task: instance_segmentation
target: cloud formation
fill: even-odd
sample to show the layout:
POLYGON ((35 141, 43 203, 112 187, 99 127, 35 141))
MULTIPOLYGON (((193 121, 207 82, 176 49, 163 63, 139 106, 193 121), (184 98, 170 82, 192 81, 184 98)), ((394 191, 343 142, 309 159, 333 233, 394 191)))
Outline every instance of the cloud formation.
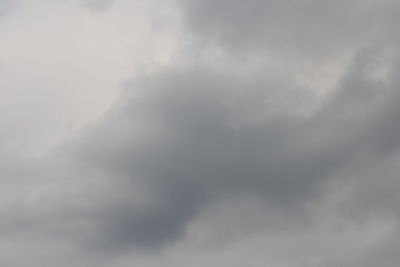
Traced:
POLYGON ((376 55, 361 55, 355 59, 347 76, 343 78, 340 87, 321 109, 310 117, 287 115, 267 115, 261 119, 251 120, 244 115, 252 108, 262 113, 264 103, 255 97, 245 98, 241 89, 246 88, 245 94, 259 96, 261 91, 268 90, 268 84, 244 84, 239 80, 198 69, 174 70, 151 76, 139 83, 128 83, 128 89, 141 88, 142 93, 132 96, 127 92, 122 105, 89 133, 79 150, 87 161, 109 171, 113 177, 122 176, 134 187, 138 184, 143 187, 146 194, 145 211, 124 208, 119 216, 114 214, 109 224, 124 233, 116 234, 132 240, 128 243, 155 243, 178 239, 201 208, 217 200, 231 195, 254 194, 283 209, 302 209, 308 202, 318 199, 326 192, 325 186, 344 168, 351 168, 352 163, 366 155, 384 158, 397 150, 398 143, 397 134, 399 130, 393 123, 399 112, 396 107, 398 96, 396 89, 379 81, 367 81, 368 64, 376 55), (119 224, 119 220, 129 223, 124 227, 119 224), (131 212, 132 219, 124 218, 131 212))
MULTIPOLYGON (((123 80, 119 68, 109 68, 112 79, 107 77, 107 71, 92 77, 111 84, 116 80, 123 87, 117 100, 110 102, 108 111, 95 116, 72 134, 56 138, 58 142, 48 150, 26 149, 11 133, 16 127, 11 124, 0 133, 1 174, 4 187, 0 211, 4 219, 0 224, 1 246, 5 251, 0 258, 0 265, 27 266, 33 262, 42 266, 94 265, 99 266, 203 266, 210 256, 221 266, 243 265, 251 261, 256 265, 285 266, 397 266, 399 235, 398 181, 400 138, 400 108, 398 40, 394 33, 398 23, 398 4, 394 1, 287 1, 185 0, 161 4, 156 1, 145 7, 120 1, 111 12, 101 1, 94 1, 105 10, 100 14, 81 10, 83 5, 68 7, 98 26, 113 25, 114 29, 125 28, 133 5, 149 16, 135 33, 138 37, 145 36, 149 41, 139 49, 145 53, 161 52, 141 65, 146 67, 123 80), (33 247, 25 258, 15 258, 14 250, 26 250, 33 247), (124 20, 105 19, 116 14, 124 20)), ((109 42, 93 59, 107 52, 114 42, 109 42)), ((11 61, 6 61, 6 73, 13 73, 11 61)), ((52 120, 47 120, 44 129, 53 129, 52 120)), ((119 37, 130 34, 130 30, 113 35, 119 37)), ((33 130, 20 136, 38 136, 33 130)), ((132 45, 137 39, 120 39, 132 45)), ((99 39, 108 40, 101 33, 99 39)))
POLYGON ((374 42, 378 40, 385 42, 394 37, 394 32, 397 25, 398 5, 396 1, 387 0, 379 2, 374 1, 341 0, 337 2, 310 0, 300 2, 296 1, 253 1, 249 2, 221 0, 215 1, 207 1, 190 0, 181 2, 185 11, 184 16, 189 26, 209 40, 215 40, 231 48, 236 48, 235 52, 245 49, 256 50, 264 47, 290 54, 294 56, 319 57, 334 56, 369 42, 374 42))

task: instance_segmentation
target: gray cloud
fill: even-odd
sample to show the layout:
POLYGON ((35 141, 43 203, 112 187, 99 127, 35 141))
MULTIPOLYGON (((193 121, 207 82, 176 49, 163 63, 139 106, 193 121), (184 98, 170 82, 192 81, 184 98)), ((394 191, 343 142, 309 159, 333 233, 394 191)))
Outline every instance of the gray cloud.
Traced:
POLYGON ((84 6, 85 6, 91 9, 96 10, 105 10, 111 8, 114 3, 114 0, 86 0, 83 2, 84 6))
MULTIPOLYGON (((239 93, 243 88, 247 95, 260 95, 260 91, 271 91, 267 84, 244 83, 240 80, 213 73, 201 68, 171 70, 150 76, 142 81, 128 83, 128 89, 117 108, 91 129, 77 150, 80 158, 92 166, 103 168, 112 177, 121 177, 125 188, 141 188, 144 200, 140 207, 128 201, 116 204, 99 226, 104 236, 98 243, 106 242, 106 246, 123 246, 156 247, 182 238, 186 228, 204 208, 224 198, 243 195, 256 195, 285 212, 304 209, 309 203, 329 193, 329 184, 344 169, 349 168, 365 155, 377 156, 383 159, 390 156, 398 150, 398 128, 393 124, 399 112, 396 104, 399 97, 396 87, 396 69, 392 75, 394 84, 369 81, 368 70, 376 55, 368 51, 356 57, 347 75, 343 78, 340 87, 320 111, 310 117, 291 115, 268 115, 263 119, 254 121, 245 116, 246 110, 255 108, 258 112, 263 112, 263 102, 253 98, 249 101, 239 93), (139 88, 141 93, 135 94, 139 88)), ((363 171, 355 168, 353 172, 363 171)))
MULTIPOLYGON (((400 127, 397 122, 400 112, 398 40, 393 34, 398 24, 398 3, 389 0, 379 1, 262 1, 188 0, 179 2, 188 41, 178 49, 185 56, 184 61, 178 56, 166 66, 126 81, 120 98, 106 114, 90 124, 76 136, 45 155, 10 156, 9 150, 0 150, 1 168, 5 193, 2 197, 0 235, 16 247, 27 248, 17 240, 25 242, 36 252, 36 245, 47 252, 28 256, 43 265, 57 263, 52 249, 54 244, 58 245, 56 251, 76 266, 131 266, 136 259, 122 262, 129 253, 152 253, 167 248, 165 254, 180 248, 182 254, 191 248, 181 248, 196 239, 196 233, 211 232, 210 242, 235 244, 246 251, 265 244, 271 252, 262 251, 261 256, 278 254, 260 265, 283 266, 397 266, 400 211, 398 207, 398 162, 400 127), (350 57, 349 64, 339 64, 342 74, 334 88, 320 92, 298 82, 304 73, 292 67, 291 59, 302 69, 310 63, 316 69, 325 67, 343 55, 350 57), (253 233, 260 234, 262 242, 247 243, 253 233), (258 60, 240 56, 250 53, 258 60), (225 237, 219 231, 226 230, 225 237)), ((87 1, 91 8, 108 8, 112 1, 87 1)), ((6 260, 4 265, 28 266, 24 259, 6 260)), ((221 253, 222 257, 235 259, 239 256, 221 253)), ((199 262, 191 262, 189 266, 197 266, 199 262)), ((152 267, 166 264, 150 263, 152 267)))
MULTIPOLYGON (((118 104, 103 118, 89 127, 85 134, 66 147, 75 164, 51 163, 65 174, 63 179, 76 176, 78 180, 72 192, 80 188, 80 193, 64 194, 48 203, 17 207, 9 216, 9 224, 2 227, 9 233, 16 232, 66 239, 87 251, 103 254, 124 252, 132 248, 149 250, 173 245, 179 240, 184 240, 189 227, 198 219, 199 215, 218 203, 232 199, 253 196, 274 209, 273 218, 266 216, 265 220, 283 220, 272 223, 272 232, 282 231, 279 226, 285 224, 285 229, 307 229, 316 222, 304 224, 304 217, 318 222, 326 213, 308 208, 318 202, 325 203, 335 191, 333 185, 340 183, 352 186, 352 193, 342 198, 338 213, 350 222, 365 218, 364 213, 373 218, 398 214, 394 204, 383 213, 378 208, 394 202, 398 198, 372 198, 368 196, 377 192, 375 176, 370 170, 379 167, 385 184, 397 188, 391 177, 396 169, 394 160, 399 144, 395 117, 400 113, 396 104, 400 96, 397 90, 397 66, 393 68, 387 81, 371 80, 369 73, 381 49, 361 51, 354 61, 335 92, 314 115, 275 114, 258 97, 272 97, 276 89, 268 76, 264 81, 246 81, 198 67, 170 69, 138 80, 130 81, 118 104), (266 113, 254 119, 254 111, 266 113), (364 178, 366 172, 371 174, 369 179, 364 178)), ((338 262, 346 264, 346 259, 328 259, 326 264, 338 262)), ((385 195, 385 187, 379 195, 385 195)), ((45 171, 46 176, 54 175, 45 171)))
MULTIPOLYGON (((7 14, 13 6, 13 1, 7 0, 3 0, 1 1, 0 2, 0 16, 2 16, 7 15, 7 14)), ((15 2, 17 2, 16 0, 15 2)))
POLYGON ((237 0, 233 1, 224 0, 212 1, 185 0, 181 2, 185 12, 184 18, 188 23, 191 31, 198 33, 210 41, 216 41, 237 53, 245 51, 255 51, 265 48, 294 57, 305 57, 310 61, 310 57, 327 58, 339 55, 344 52, 353 51, 366 43, 379 39, 385 42, 395 37, 395 30, 398 24, 398 2, 389 0, 377 1, 342 0, 333 2, 312 0, 302 1, 264 1, 260 0, 245 2, 237 0))

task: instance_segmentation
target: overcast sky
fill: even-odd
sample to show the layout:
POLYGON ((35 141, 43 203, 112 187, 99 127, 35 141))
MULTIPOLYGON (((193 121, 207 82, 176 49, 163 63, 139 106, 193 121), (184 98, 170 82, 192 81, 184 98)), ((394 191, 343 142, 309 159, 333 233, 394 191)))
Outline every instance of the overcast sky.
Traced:
POLYGON ((400 56, 399 50, 400 2, 396 0, 44 0, 0 0, 0 266, 15 267, 169 267, 266 267, 397 267, 400 263, 400 56))

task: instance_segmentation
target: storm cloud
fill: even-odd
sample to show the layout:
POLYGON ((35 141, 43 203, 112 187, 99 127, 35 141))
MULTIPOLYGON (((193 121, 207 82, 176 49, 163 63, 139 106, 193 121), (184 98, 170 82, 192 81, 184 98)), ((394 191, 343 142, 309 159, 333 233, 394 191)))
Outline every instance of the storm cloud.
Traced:
POLYGON ((4 47, 10 50, 10 57, 3 53, 4 66, 0 76, 5 89, 0 94, 16 101, 14 105, 0 100, 7 115, 1 115, 0 150, 2 184, 0 235, 0 263, 9 266, 89 266, 202 266, 212 258, 216 265, 254 266, 398 266, 398 255, 400 210, 398 206, 400 134, 399 41, 396 35, 400 8, 396 1, 314 1, 286 1, 186 0, 142 3, 125 1, 81 1, 65 5, 49 0, 33 7, 23 2, 18 4, 5 29, 4 47), (31 35, 31 46, 17 46, 29 52, 12 51, 13 43, 30 35, 21 28, 19 14, 24 14, 33 23, 30 29, 58 44, 70 42, 62 48, 67 56, 60 56, 49 47, 43 52, 39 39, 31 35), (52 9, 56 15, 42 18, 56 26, 41 23, 38 14, 46 14, 52 9), (66 36, 50 37, 63 28, 66 36), (26 251, 26 256, 21 258, 16 251, 26 251))
POLYGON ((122 231, 119 235, 132 241, 126 243, 151 245, 179 238, 187 225, 202 208, 221 198, 253 193, 285 211, 292 209, 301 209, 310 201, 314 201, 327 193, 329 183, 343 168, 351 168, 352 163, 367 155, 383 158, 388 157, 397 151, 399 127, 394 123, 399 112, 396 107, 398 94, 392 85, 364 80, 369 60, 355 58, 348 75, 344 77, 339 87, 318 112, 310 116, 270 115, 263 108, 264 102, 257 99, 261 91, 268 91, 270 86, 266 81, 246 84, 233 78, 211 74, 203 69, 174 70, 148 77, 144 81, 127 83, 128 88, 121 105, 105 119, 91 129, 78 150, 87 162, 105 169, 113 177, 122 177, 129 186, 143 186, 146 196, 145 206, 150 205, 146 211, 123 208, 120 215, 113 213, 110 226, 122 231), (250 113, 249 108, 266 115, 259 119, 243 116, 250 113), (142 88, 143 93, 131 97, 129 92, 136 87, 142 88), (121 228, 120 221, 128 221, 127 225, 121 228), (243 97, 243 87, 247 97, 243 97))

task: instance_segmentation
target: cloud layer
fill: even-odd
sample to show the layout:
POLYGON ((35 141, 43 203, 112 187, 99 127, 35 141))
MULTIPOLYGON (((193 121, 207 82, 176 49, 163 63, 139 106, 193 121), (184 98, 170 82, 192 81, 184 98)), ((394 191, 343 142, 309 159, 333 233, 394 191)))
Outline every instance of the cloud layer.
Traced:
POLYGON ((351 266, 397 266, 400 211, 398 207, 400 126, 397 122, 400 112, 398 41, 396 35, 399 7, 395 1, 267 1, 194 0, 141 3, 125 1, 88 1, 65 5, 48 0, 33 8, 21 1, 9 17, 4 18, 5 45, 12 53, 4 54, 3 83, 18 89, 18 93, 5 89, 0 92, 16 103, 3 106, 11 115, 0 115, 0 121, 5 125, 0 134, 1 177, 3 181, 0 232, 0 263, 9 266, 89 266, 202 266, 212 259, 215 265, 230 266, 351 266), (34 44, 22 55, 10 49, 13 43, 29 34, 22 29, 22 13, 30 19, 50 9, 59 15, 37 19, 52 22, 69 33, 57 41, 52 36, 55 30, 41 22, 32 26, 33 31, 55 42, 66 40, 75 47, 61 46, 64 52, 74 56, 72 61, 60 56, 56 59, 37 47, 40 43, 35 36, 25 42, 34 44), (102 41, 98 48, 85 47, 85 40, 93 44, 102 41), (57 19, 61 15, 70 19, 67 24, 57 19), (83 94, 94 101, 78 101, 83 94), (26 257, 18 257, 17 251, 26 251, 26 257), (89 65, 89 79, 82 71, 89 65), (44 71, 34 68, 40 62, 44 71), (56 74, 47 78, 43 73, 56 74), (42 51, 37 58, 34 51, 42 51), (29 77, 28 82, 18 80, 29 77), (41 124, 27 123, 32 120, 41 124))

